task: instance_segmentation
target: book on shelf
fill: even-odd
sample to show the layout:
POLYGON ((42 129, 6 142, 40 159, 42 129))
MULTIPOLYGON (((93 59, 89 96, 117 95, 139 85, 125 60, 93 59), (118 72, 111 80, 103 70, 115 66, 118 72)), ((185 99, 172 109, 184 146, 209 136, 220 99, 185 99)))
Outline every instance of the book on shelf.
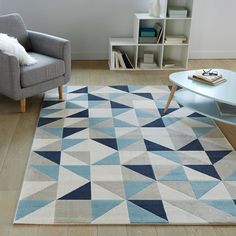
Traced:
POLYGON ((216 102, 218 109, 221 115, 226 116, 236 116, 236 106, 231 105, 229 104, 218 102, 216 102))
POLYGON ((184 7, 183 7, 172 6, 168 7, 168 16, 174 18, 186 18, 188 14, 188 9, 184 7))
POLYGON ((167 68, 180 67, 180 63, 178 61, 171 59, 167 59, 163 60, 163 68, 167 68))
POLYGON ((154 28, 140 28, 140 37, 155 37, 156 36, 156 32, 154 28))
POLYGON ((165 38, 165 44, 182 44, 186 42, 187 40, 186 36, 182 35, 166 35, 165 38))
POLYGON ((154 28, 156 32, 156 43, 160 43, 163 32, 163 27, 160 23, 156 23, 154 27, 154 28))
POLYGON ((144 60, 140 60, 139 67, 140 65, 140 69, 157 69, 158 67, 156 62, 155 61, 152 63, 145 63, 144 60))
POLYGON ((123 52, 122 52, 119 50, 113 50, 112 54, 113 56, 113 68, 117 69, 121 68, 124 69, 128 69, 126 68, 130 69, 134 67, 133 66, 127 54, 123 52))
POLYGON ((206 84, 213 85, 217 85, 222 83, 226 81, 226 79, 221 75, 208 75, 197 74, 187 77, 192 80, 198 81, 206 84))

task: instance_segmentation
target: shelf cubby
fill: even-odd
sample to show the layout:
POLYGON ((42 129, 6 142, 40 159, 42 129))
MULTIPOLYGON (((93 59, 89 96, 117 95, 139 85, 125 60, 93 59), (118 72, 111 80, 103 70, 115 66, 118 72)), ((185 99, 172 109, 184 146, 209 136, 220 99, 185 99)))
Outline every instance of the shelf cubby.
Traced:
POLYGON ((166 17, 169 18, 168 13, 168 8, 171 7, 185 7, 188 11, 187 18, 191 18, 192 16, 193 0, 168 0, 167 2, 167 6, 166 17))

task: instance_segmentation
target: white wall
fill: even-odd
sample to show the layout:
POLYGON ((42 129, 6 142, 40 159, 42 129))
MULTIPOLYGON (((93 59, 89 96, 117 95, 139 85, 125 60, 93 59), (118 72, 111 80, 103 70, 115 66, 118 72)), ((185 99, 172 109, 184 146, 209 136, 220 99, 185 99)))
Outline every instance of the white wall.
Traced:
MULTIPOLYGON (((0 0, 0 13, 5 14, 5 13, 18 12, 22 15, 29 29, 31 29, 64 37, 72 41, 72 50, 73 58, 86 59, 102 59, 107 58, 108 44, 108 40, 110 36, 132 36, 133 16, 134 12, 146 12, 148 8, 149 4, 153 0, 0 0)), ((195 0, 195 4, 193 16, 192 33, 190 53, 191 58, 236 58, 236 34, 234 28, 234 22, 236 22, 236 13, 235 15, 236 4, 236 0, 195 0)))

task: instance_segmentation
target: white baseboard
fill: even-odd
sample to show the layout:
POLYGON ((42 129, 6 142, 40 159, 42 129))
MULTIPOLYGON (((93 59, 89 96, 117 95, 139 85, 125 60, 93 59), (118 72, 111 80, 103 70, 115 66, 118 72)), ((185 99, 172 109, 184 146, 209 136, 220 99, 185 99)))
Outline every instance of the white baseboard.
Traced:
POLYGON ((189 59, 232 59, 236 58, 236 51, 190 51, 189 54, 189 59))

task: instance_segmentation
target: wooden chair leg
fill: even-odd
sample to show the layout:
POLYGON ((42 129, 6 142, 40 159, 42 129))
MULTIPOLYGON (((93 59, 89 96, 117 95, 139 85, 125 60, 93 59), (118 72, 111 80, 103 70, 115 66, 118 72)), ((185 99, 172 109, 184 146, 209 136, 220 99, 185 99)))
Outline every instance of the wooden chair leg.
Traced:
POLYGON ((59 85, 58 90, 59 95, 59 99, 63 99, 63 86, 61 85, 59 85))
POLYGON ((166 105, 164 111, 164 113, 166 113, 171 102, 175 92, 177 89, 177 85, 174 84, 172 87, 171 93, 170 94, 166 105))
POLYGON ((21 110, 22 113, 26 112, 26 99, 25 98, 20 100, 21 110))

